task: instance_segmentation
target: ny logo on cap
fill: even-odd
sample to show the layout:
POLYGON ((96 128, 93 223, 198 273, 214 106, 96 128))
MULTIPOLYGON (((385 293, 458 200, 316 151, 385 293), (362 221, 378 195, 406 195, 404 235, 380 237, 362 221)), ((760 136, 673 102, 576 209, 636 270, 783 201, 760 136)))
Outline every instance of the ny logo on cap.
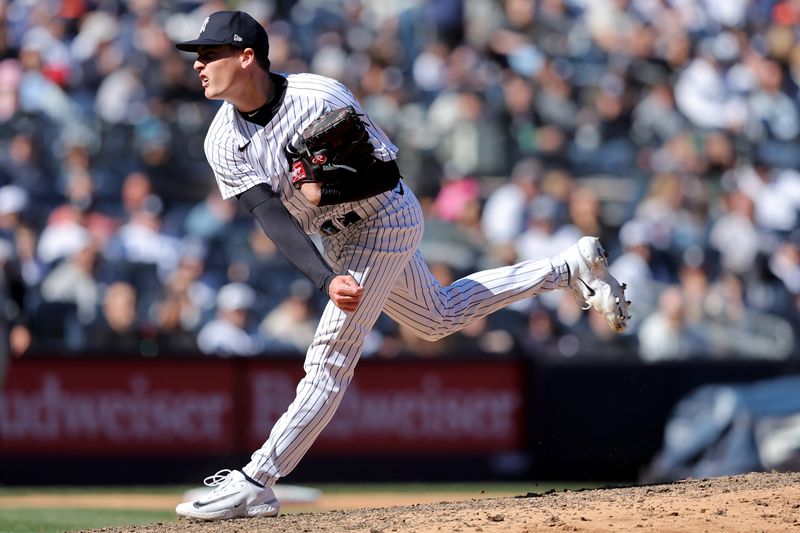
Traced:
POLYGON ((204 32, 209 21, 210 17, 206 17, 201 27, 200 32, 201 33, 203 33, 204 32))

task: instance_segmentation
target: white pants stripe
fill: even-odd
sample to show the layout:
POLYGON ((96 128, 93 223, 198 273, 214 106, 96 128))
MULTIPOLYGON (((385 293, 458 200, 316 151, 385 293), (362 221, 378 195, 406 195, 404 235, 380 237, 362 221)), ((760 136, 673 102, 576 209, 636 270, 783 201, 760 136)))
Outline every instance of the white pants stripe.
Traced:
POLYGON ((243 472, 263 483, 272 484, 292 471, 333 416, 351 380, 366 337, 382 311, 423 338, 431 340, 441 338, 510 303, 567 285, 567 272, 564 263, 552 265, 550 258, 474 273, 444 288, 435 280, 417 249, 423 234, 423 214, 414 194, 407 190, 403 194, 395 192, 380 215, 373 216, 323 241, 326 255, 336 272, 350 272, 365 288, 361 304, 354 313, 345 313, 329 302, 324 311, 304 364, 305 375, 298 385, 295 399, 275 424, 264 446, 254 452, 243 472))

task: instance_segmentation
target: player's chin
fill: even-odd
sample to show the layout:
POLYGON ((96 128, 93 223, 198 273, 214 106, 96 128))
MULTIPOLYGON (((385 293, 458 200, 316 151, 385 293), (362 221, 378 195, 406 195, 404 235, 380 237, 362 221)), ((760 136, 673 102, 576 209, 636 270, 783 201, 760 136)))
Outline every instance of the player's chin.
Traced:
POLYGON ((222 96, 219 91, 215 90, 212 85, 206 85, 204 88, 204 95, 207 99, 211 100, 215 100, 222 99, 222 96))

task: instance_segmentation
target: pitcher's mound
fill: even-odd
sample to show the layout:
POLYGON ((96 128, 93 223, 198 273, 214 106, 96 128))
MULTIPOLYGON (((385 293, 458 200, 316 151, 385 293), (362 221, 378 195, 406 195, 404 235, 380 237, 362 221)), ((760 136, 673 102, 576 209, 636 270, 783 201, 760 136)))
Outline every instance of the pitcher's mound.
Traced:
POLYGON ((458 531, 547 532, 557 531, 600 532, 644 531, 686 533, 719 531, 748 533, 800 531, 800 473, 753 473, 745 475, 705 479, 691 479, 668 484, 532 494, 508 498, 490 498, 456 502, 311 513, 288 514, 273 518, 243 519, 227 522, 201 523, 182 520, 175 523, 139 526, 132 528, 105 528, 103 533, 221 533, 244 532, 252 533, 281 532, 291 533, 310 532, 440 532, 458 531))

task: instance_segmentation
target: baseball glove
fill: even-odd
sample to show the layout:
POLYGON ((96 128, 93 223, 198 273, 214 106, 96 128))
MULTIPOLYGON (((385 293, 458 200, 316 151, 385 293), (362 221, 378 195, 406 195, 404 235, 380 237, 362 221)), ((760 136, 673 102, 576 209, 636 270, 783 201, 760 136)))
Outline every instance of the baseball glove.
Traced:
POLYGON ((359 115, 351 105, 328 112, 318 117, 302 132, 299 142, 300 146, 294 153, 290 152, 295 160, 292 164, 292 184, 299 190, 304 183, 315 182, 325 184, 339 182, 369 168, 377 160, 372 156, 374 148, 369 139, 369 135, 359 115))

